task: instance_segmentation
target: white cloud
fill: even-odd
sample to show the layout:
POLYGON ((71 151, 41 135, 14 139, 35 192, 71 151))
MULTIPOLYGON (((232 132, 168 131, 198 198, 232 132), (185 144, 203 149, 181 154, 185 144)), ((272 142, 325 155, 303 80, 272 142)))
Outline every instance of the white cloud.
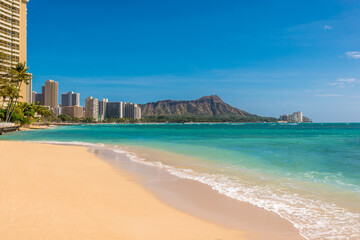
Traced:
POLYGON ((326 25, 324 27, 325 30, 331 30, 332 28, 332 26, 326 25))
POLYGON ((332 94, 319 94, 314 96, 319 97, 336 97, 351 98, 360 98, 360 96, 358 95, 348 95, 332 94))
POLYGON ((358 51, 349 51, 344 54, 350 59, 354 59, 356 60, 360 59, 360 52, 358 51))
POLYGON ((319 97, 340 97, 343 95, 335 94, 320 94, 315 96, 319 97))
POLYGON ((347 86, 353 85, 359 81, 354 78, 342 78, 338 79, 338 81, 329 83, 330 86, 334 86, 338 87, 343 88, 347 86))
POLYGON ((341 78, 337 81, 341 82, 348 83, 353 83, 357 81, 355 78, 341 78))
POLYGON ((333 82, 328 84, 331 86, 334 86, 342 88, 343 88, 347 85, 343 82, 333 82))

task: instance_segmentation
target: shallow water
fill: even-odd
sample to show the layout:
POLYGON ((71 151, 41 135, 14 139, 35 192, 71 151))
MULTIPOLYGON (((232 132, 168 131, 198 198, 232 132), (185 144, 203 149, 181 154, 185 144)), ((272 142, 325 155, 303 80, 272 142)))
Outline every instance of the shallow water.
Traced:
POLYGON ((18 140, 99 143, 115 146, 114 151, 126 151, 132 160, 165 168, 174 175, 202 182, 209 185, 215 190, 230 197, 247 202, 276 213, 293 223, 307 239, 360 239, 360 124, 345 124, 172 124, 116 125, 91 125, 60 127, 53 129, 12 133, 0 138, 6 140, 18 140), (176 153, 178 157, 169 157, 166 152, 176 153), (147 152, 141 156, 140 152, 147 152))

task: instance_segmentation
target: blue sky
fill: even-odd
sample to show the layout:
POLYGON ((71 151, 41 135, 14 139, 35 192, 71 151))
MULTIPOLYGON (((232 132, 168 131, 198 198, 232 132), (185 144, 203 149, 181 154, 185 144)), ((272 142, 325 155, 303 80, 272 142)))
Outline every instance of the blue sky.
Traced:
POLYGON ((356 0, 261 0, 246 1, 240 0, 183 0, 179 1, 149 0, 112 0, 108 1, 82 0, 65 0, 59 1, 31 0, 28 5, 28 64, 34 76, 33 91, 39 91, 45 80, 52 79, 59 82, 59 93, 70 91, 80 92, 82 101, 88 96, 113 100, 143 103, 166 99, 182 100, 195 99, 205 95, 218 94, 225 102, 249 112, 265 116, 275 116, 300 110, 315 121, 348 122, 360 122, 360 1, 356 0))

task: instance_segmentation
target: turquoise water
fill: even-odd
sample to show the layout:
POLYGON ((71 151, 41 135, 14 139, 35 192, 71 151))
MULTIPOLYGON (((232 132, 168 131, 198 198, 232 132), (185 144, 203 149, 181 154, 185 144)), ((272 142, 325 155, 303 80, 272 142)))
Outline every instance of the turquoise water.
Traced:
POLYGON ((154 164, 166 168, 174 175, 203 182, 223 194, 241 201, 245 201, 274 212, 292 222, 306 239, 360 239, 360 124, 337 124, 179 124, 109 125, 91 125, 60 127, 54 129, 13 133, 0 137, 0 140, 15 140, 99 143, 120 146, 140 146, 194 157, 193 161, 182 162, 181 168, 171 166, 171 162, 161 162, 164 165, 154 164), (198 163, 196 159, 202 159, 198 163))

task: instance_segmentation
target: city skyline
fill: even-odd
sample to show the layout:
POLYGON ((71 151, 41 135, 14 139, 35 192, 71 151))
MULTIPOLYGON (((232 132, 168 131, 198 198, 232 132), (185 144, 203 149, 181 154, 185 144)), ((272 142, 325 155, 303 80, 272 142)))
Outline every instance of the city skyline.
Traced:
POLYGON ((53 112, 57 117, 60 115, 66 115, 72 118, 77 118, 92 119, 96 121, 102 121, 109 118, 121 119, 121 118, 141 120, 141 109, 138 104, 131 102, 130 103, 121 101, 115 102, 109 102, 107 98, 103 98, 99 101, 96 97, 88 96, 84 101, 83 107, 80 102, 80 93, 75 93, 73 90, 65 93, 59 94, 59 82, 50 79, 44 82, 46 83, 41 88, 41 93, 38 93, 32 90, 31 99, 29 102, 45 106, 53 112))
MULTIPOLYGON (((56 104, 54 103, 51 105, 56 106, 54 105, 64 106, 85 106, 86 102, 86 99, 91 98, 94 96, 89 96, 82 98, 81 97, 81 93, 77 93, 73 91, 67 91, 62 93, 61 94, 59 89, 63 89, 61 87, 61 83, 52 79, 48 79, 43 83, 39 85, 43 85, 41 88, 41 92, 33 91, 36 89, 32 89, 32 98, 31 102, 35 104, 40 103, 40 105, 44 105, 47 106, 50 104, 46 104, 45 98, 44 94, 46 90, 45 89, 46 83, 51 84, 51 85, 56 84, 55 90, 51 89, 55 97, 51 97, 51 100, 47 100, 49 101, 53 101, 57 100, 56 104), (44 99, 41 102, 39 99, 37 99, 41 97, 44 99), (66 104, 63 103, 66 102, 66 104)), ((103 97, 94 97, 94 98, 99 99, 99 102, 104 99, 108 100, 109 98, 103 97)), ((126 103, 125 101, 120 101, 118 102, 122 102, 126 103)), ((131 103, 134 101, 128 101, 131 103)))
POLYGON ((132 101, 144 103, 167 99, 180 100, 196 99, 202 96, 216 94, 233 106, 258 115, 277 117, 283 113, 301 110, 317 122, 360 121, 360 98, 358 93, 360 89, 360 47, 356 39, 360 39, 360 3, 356 1, 333 1, 270 2, 262 1, 255 2, 229 1, 221 4, 217 1, 185 1, 175 4, 163 1, 131 3, 114 1, 114 7, 110 9, 93 1, 87 1, 87 11, 81 11, 84 1, 72 2, 72 9, 67 8, 67 0, 61 4, 55 2, 33 1, 29 7, 29 64, 34 75, 34 89, 39 89, 40 83, 48 79, 55 79, 61 82, 60 92, 66 92, 70 89, 88 96, 111 98, 115 101, 132 101), (116 44, 97 44, 107 38, 116 44), (100 12, 101 17, 94 19, 93 15, 100 12), (67 19, 60 18, 66 12, 67 19))

